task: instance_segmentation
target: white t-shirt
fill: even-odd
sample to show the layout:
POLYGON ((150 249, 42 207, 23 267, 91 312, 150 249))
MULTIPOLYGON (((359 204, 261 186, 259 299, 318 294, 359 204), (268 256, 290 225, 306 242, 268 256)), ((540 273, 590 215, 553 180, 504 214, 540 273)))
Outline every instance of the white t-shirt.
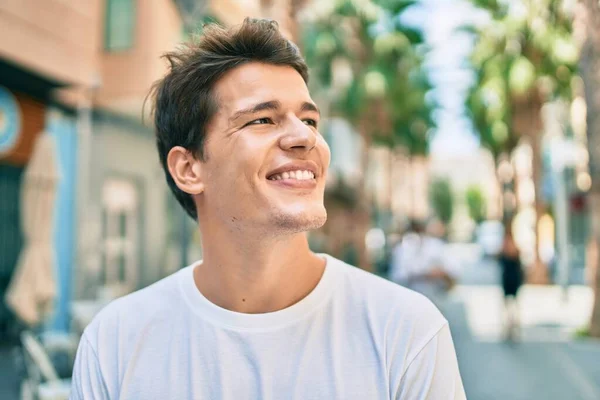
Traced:
POLYGON ((450 276, 455 277, 458 275, 455 267, 452 262, 452 257, 447 253, 445 244, 441 239, 426 235, 421 235, 410 233, 393 249, 391 264, 390 279, 393 281, 425 295, 432 300, 438 296, 446 292, 446 284, 440 280, 436 281, 421 279, 414 280, 414 278, 431 272, 435 268, 440 268, 447 272, 450 276))
POLYGON ((283 310, 262 314, 243 314, 220 308, 205 298, 195 286, 192 265, 144 289, 113 302, 104 309, 86 329, 80 343, 73 376, 71 399, 162 399, 236 399, 296 399, 300 400, 319 399, 411 399, 464 399, 465 395, 447 322, 431 302, 421 295, 344 263, 324 254, 327 261, 325 272, 315 289, 301 301, 283 310))

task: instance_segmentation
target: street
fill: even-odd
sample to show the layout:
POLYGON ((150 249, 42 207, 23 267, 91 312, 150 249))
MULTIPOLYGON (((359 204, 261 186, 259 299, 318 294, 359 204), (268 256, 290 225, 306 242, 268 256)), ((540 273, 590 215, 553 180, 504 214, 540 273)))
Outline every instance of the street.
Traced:
POLYGON ((586 323, 589 317, 591 294, 587 287, 571 287, 566 302, 562 302, 562 292, 559 288, 551 286, 538 287, 524 286, 521 293, 520 303, 522 331, 516 343, 505 342, 502 337, 502 295, 499 287, 494 284, 497 278, 496 266, 491 262, 477 262, 465 267, 461 281, 443 310, 451 326, 464 385, 469 400, 530 400, 534 399, 555 400, 600 400, 600 341, 584 340, 573 340, 573 331, 586 323))

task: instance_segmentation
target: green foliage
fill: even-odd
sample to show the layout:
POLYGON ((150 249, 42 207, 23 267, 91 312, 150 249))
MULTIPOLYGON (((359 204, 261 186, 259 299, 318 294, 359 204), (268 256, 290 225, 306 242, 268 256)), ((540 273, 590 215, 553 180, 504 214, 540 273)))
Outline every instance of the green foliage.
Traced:
POLYGON ((520 0, 509 1, 489 0, 471 0, 476 7, 489 13, 490 22, 481 26, 464 27, 463 31, 473 33, 476 43, 471 56, 471 63, 476 73, 476 80, 466 99, 466 107, 483 146, 489 149, 495 157, 504 152, 511 152, 517 144, 518 134, 513 123, 513 114, 520 111, 520 103, 526 98, 540 98, 544 101, 560 98, 570 99, 572 79, 576 72, 578 53, 572 33, 573 9, 566 0, 540 0, 535 2, 520 0))
POLYGON ((205 25, 212 24, 218 24, 222 25, 222 23, 217 17, 210 14, 204 14, 199 18, 185 19, 183 24, 182 41, 189 41, 192 37, 201 35, 203 33, 205 25))
POLYGON ((408 8, 418 3, 416 0, 378 0, 375 2, 383 8, 389 11, 391 14, 396 15, 400 14, 408 8))
POLYGON ((468 188, 466 192, 466 200, 469 214, 472 219, 478 224, 486 219, 486 200, 482 190, 477 184, 468 188))
POLYGON ((580 327, 574 331, 574 336, 577 339, 583 339, 591 337, 590 331, 590 327, 587 325, 585 326, 580 327))
POLYGON ((429 195, 432 207, 436 215, 444 224, 448 224, 452 219, 454 208, 454 200, 450 181, 446 179, 440 179, 433 181, 430 187, 430 195, 429 195))
POLYGON ((391 146, 404 146, 413 154, 424 154, 427 150, 427 133, 433 125, 431 114, 435 105, 426 101, 426 94, 432 87, 422 71, 424 42, 421 32, 402 25, 398 16, 417 2, 401 0, 367 0, 361 1, 341 0, 334 3, 330 11, 305 24, 303 32, 304 53, 312 75, 311 90, 321 93, 331 100, 331 113, 349 120, 368 140, 391 146))

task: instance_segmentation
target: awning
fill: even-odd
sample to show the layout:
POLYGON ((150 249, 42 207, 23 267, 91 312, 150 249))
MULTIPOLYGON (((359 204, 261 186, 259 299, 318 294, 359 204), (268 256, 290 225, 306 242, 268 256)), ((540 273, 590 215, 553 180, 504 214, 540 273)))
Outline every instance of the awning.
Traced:
POLYGON ((38 135, 32 155, 24 174, 21 190, 21 222, 24 239, 24 245, 18 260, 16 268, 6 295, 6 303, 22 321, 31 326, 39 324, 53 310, 53 302, 57 292, 57 288, 55 275, 56 257, 52 240, 53 232, 55 201, 57 185, 60 177, 56 160, 56 146, 54 138, 46 133, 38 135))

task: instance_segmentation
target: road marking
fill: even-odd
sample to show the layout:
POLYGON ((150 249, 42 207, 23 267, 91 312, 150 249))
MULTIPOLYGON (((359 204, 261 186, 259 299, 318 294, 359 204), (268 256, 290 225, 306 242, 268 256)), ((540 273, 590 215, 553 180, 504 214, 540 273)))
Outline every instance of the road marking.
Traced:
POLYGON ((586 371, 579 366, 565 351, 561 350, 557 347, 553 346, 551 350, 559 360, 567 376, 575 385, 575 387, 584 400, 596 400, 600 399, 600 389, 586 376, 586 371))

